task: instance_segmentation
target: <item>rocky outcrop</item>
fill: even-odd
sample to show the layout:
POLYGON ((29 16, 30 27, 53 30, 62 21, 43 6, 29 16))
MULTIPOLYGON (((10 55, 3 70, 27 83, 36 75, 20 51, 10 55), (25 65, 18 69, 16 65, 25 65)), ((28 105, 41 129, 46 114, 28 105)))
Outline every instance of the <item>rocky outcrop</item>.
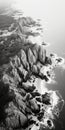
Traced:
MULTIPOLYGON (((9 31, 14 30, 12 29, 16 30, 14 34, 13 34, 2 42, 7 43, 3 45, 1 45, 0 51, 0 58, 1 62, 0 73, 0 130, 37 130, 35 129, 41 130, 47 128, 45 129, 50 129, 54 128, 53 119, 54 119, 54 115, 57 116, 56 113, 55 108, 57 105, 58 101, 60 102, 58 94, 55 93, 51 91, 50 93, 49 91, 43 94, 40 92, 39 92, 38 86, 39 88, 41 87, 36 85, 38 84, 35 83, 38 78, 42 80, 49 81, 51 74, 50 75, 52 61, 50 57, 47 57, 46 52, 46 50, 41 46, 37 44, 33 44, 29 42, 26 38, 30 35, 37 35, 27 29, 29 28, 27 27, 36 26, 34 25, 40 26, 39 24, 37 25, 37 23, 30 18, 29 17, 25 18, 24 17, 18 21, 20 22, 18 23, 14 26, 14 23, 9 29, 9 31), (22 37, 27 40, 25 41, 27 42, 23 42, 22 37), (3 49, 3 51, 2 53, 1 49, 3 49), (55 98, 57 99, 55 103, 55 98), (3 63, 4 61, 4 65, 2 65, 3 63), (21 40, 20 38, 21 36, 21 40)), ((61 103, 63 104, 62 100, 62 96, 61 99, 61 103)))
MULTIPOLYGON (((1 86, 3 86, 1 92, 2 90, 3 98, 5 94, 4 92, 3 94, 3 90, 6 84, 5 93, 8 89, 7 95, 8 99, 6 98, 5 104, 3 104, 3 109, 5 117, 3 117, 2 124, 0 125, 1 129, 10 130, 10 129, 13 130, 18 128, 18 129, 22 128, 25 129, 31 127, 33 123, 33 122, 37 122, 36 121, 32 121, 32 115, 37 116, 38 116, 38 120, 39 118, 42 119, 42 117, 39 117, 40 116, 41 104, 43 104, 43 100, 46 101, 43 99, 44 100, 39 99, 43 97, 42 96, 37 90, 35 85, 31 83, 30 84, 31 80, 33 74, 36 78, 36 76, 43 79, 44 81, 44 73, 40 71, 41 69, 44 65, 46 61, 46 51, 41 47, 35 44, 36 45, 30 45, 29 47, 24 45, 18 54, 11 58, 10 59, 9 67, 4 71, 2 78, 1 86), (31 126, 30 127, 30 122, 31 122, 31 126), (41 74, 41 78, 40 76, 41 74), (4 123, 5 121, 5 124, 4 123), (5 129, 4 127, 5 126, 5 129)), ((2 97, 0 100, 0 108, 1 106, 1 102, 3 99, 2 97)), ((1 93, 0 95, 1 97, 1 93)))
POLYGON ((49 115, 49 113, 46 113, 46 110, 51 109, 51 113, 55 111, 52 110, 52 106, 51 97, 52 97, 50 93, 41 94, 38 90, 36 85, 35 84, 35 79, 36 77, 47 81, 49 76, 49 70, 46 74, 45 71, 45 66, 47 66, 51 65, 51 60, 50 58, 46 56, 46 50, 40 46, 35 44, 30 46, 26 45, 26 46, 24 45, 20 51, 14 57, 10 58, 10 62, 6 69, 4 69, 4 71, 0 84, 1 88, 0 86, 0 113, 3 113, 0 119, 0 129, 7 130, 19 130, 23 129, 27 130, 32 129, 33 126, 34 128, 34 125, 40 129, 46 127, 50 129, 53 127, 54 127, 52 120, 53 118, 53 114, 49 115), (46 118, 48 115, 48 121, 46 118), (5 95, 6 92, 6 97, 5 95))

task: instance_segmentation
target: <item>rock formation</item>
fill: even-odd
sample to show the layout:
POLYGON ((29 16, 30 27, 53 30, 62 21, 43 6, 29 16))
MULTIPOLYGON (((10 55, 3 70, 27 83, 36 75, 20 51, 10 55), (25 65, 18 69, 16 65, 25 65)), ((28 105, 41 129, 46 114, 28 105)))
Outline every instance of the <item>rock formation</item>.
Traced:
MULTIPOLYGON (((10 36, 9 35, 5 41, 4 39, 4 45, 1 45, 0 51, 1 64, 0 65, 0 130, 34 130, 50 129, 54 128, 53 119, 54 121, 54 115, 56 115, 57 116, 55 111, 54 110, 59 100, 60 103, 60 99, 56 93, 52 91, 50 93, 49 91, 44 94, 40 93, 35 83, 36 78, 38 78, 47 81, 49 80, 51 74, 50 73, 50 69, 48 69, 49 66, 52 67, 52 58, 47 56, 46 54, 46 50, 42 46, 28 42, 28 40, 26 40, 26 44, 25 45, 22 41, 22 37, 20 40, 20 36, 23 37, 20 35, 28 35, 29 32, 26 31, 27 28, 25 30, 24 26, 26 27, 33 25, 35 26, 37 24, 30 18, 22 18, 22 20, 20 20, 18 27, 17 24, 10 27, 9 30, 10 31, 14 28, 15 31, 16 29, 16 32, 10 36), (54 95, 57 99, 57 100, 56 104, 54 104, 54 95), (3 53, 1 50, 1 49, 3 49, 3 53), (23 32, 22 30, 23 28, 23 32), (9 43, 10 41, 10 45, 9 43)), ((62 98, 61 96, 61 100, 62 102, 62 98)))

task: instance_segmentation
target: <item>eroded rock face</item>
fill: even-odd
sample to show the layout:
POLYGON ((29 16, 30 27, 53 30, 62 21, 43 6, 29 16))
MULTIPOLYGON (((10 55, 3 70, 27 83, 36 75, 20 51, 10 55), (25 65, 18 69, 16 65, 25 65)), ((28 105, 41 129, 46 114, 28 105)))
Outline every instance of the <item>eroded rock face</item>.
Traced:
POLYGON ((19 75, 17 76, 20 82, 20 78, 24 80, 26 80, 26 78, 30 76, 30 74, 34 73, 38 74, 39 78, 41 74, 43 79, 44 75, 42 71, 40 71, 44 64, 45 64, 46 60, 46 51, 41 47, 35 44, 35 45, 32 46, 31 44, 30 48, 26 48, 26 50, 22 49, 21 50, 18 55, 12 58, 10 62, 10 64, 12 68, 12 73, 14 76, 15 78, 15 75, 19 75))

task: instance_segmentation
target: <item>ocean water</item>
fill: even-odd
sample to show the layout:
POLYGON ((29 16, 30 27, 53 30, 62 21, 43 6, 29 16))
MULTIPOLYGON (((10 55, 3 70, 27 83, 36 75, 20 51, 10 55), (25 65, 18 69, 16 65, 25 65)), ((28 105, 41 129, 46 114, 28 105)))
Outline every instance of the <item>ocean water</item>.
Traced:
MULTIPOLYGON (((63 20, 61 16, 62 22, 59 23, 60 18, 59 20, 58 18, 58 22, 56 22, 57 18, 54 16, 55 23, 52 22, 54 21, 50 19, 53 19, 51 14, 51 17, 49 19, 45 16, 48 16, 49 18, 50 14, 49 15, 45 13, 41 13, 43 14, 42 20, 43 19, 42 21, 43 25, 42 25, 44 30, 43 33, 43 38, 46 43, 50 43, 48 44, 50 45, 45 47, 47 51, 47 55, 51 54, 49 53, 53 53, 57 54, 62 57, 65 58, 65 34, 64 36, 65 32, 65 28, 64 21, 63 22, 64 17, 63 16, 63 20)), ((54 91, 58 90, 62 96, 65 101, 65 65, 64 65, 60 67, 56 67, 54 71, 55 75, 55 82, 51 83, 45 83, 47 88, 50 90, 54 90, 54 91)), ((10 24, 14 22, 16 19, 17 18, 22 16, 22 12, 24 11, 19 10, 22 7, 18 6, 14 6, 12 6, 17 8, 15 9, 19 9, 17 10, 21 12, 20 13, 16 11, 15 10, 15 14, 12 16, 13 13, 10 12, 10 15, 9 13, 7 14, 6 12, 6 15, 3 11, 3 14, 0 14, 0 29, 4 29, 4 26, 6 29, 9 25, 10 27, 10 24)), ((61 130, 65 129, 65 106, 64 106, 62 111, 61 112, 59 119, 57 119, 56 124, 56 128, 54 129, 59 130, 57 129, 61 130)), ((33 16, 30 13, 31 17, 33 16)), ((10 10, 8 9, 7 9, 8 11, 10 10)), ((39 19, 39 16, 38 17, 39 19)))
MULTIPOLYGON (((51 45, 46 48, 48 54, 52 53, 52 52, 56 54, 57 54, 65 59, 65 52, 64 54, 65 50, 65 38, 64 34, 65 30, 65 27, 59 31, 60 30, 57 30, 57 34, 54 34, 54 31, 51 32, 52 28, 54 29, 55 28, 50 26, 49 28, 51 29, 47 30, 49 32, 45 32, 45 36, 43 37, 45 37, 45 41, 49 42, 50 44, 51 45)), ((46 84, 46 86, 50 91, 51 89, 55 91, 56 90, 58 90, 62 96, 65 101, 65 65, 61 66, 63 67, 59 67, 55 68, 54 72, 55 74, 55 83, 46 84)), ((61 112, 59 119, 58 119, 56 124, 57 124, 55 129, 58 130, 59 129, 60 130, 64 130, 65 128, 65 106, 64 104, 63 110, 61 112)), ((63 24, 62 26, 64 26, 63 24)))

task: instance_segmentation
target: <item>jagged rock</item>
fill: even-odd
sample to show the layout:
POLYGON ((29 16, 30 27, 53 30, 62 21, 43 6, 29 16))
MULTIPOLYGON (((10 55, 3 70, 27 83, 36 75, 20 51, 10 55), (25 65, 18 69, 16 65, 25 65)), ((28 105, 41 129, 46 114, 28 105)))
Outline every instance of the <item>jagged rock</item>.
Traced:
POLYGON ((40 93, 36 91, 31 93, 33 97, 40 96, 40 93))
POLYGON ((6 74, 4 74, 2 79, 5 84, 11 84, 11 83, 15 84, 15 83, 13 79, 14 78, 12 78, 6 74))
POLYGON ((45 62, 45 64, 50 64, 51 66, 52 62, 50 57, 46 57, 45 62))
POLYGON ((27 106, 25 110, 26 114, 32 114, 32 113, 31 109, 27 106))
POLYGON ((32 99, 33 98, 31 94, 29 93, 27 93, 24 99, 27 103, 30 99, 32 99))
POLYGON ((38 56, 39 46, 36 44, 34 44, 34 46, 32 48, 33 55, 35 56, 37 62, 38 59, 38 56))
POLYGON ((35 23, 35 22, 32 18, 28 17, 24 18, 26 17, 21 17, 23 18, 20 18, 18 22, 20 25, 21 26, 28 26, 36 24, 35 23))
POLYGON ((31 108, 34 113, 38 113, 40 110, 39 106, 38 105, 36 100, 35 99, 31 99, 29 102, 31 108))
POLYGON ((42 102, 47 105, 50 105, 50 95, 48 93, 44 93, 46 94, 42 95, 42 102))
POLYGON ((12 76, 15 83, 16 84, 17 84, 22 81, 22 76, 21 78, 18 72, 18 69, 14 68, 13 68, 11 73, 14 75, 12 76))
POLYGON ((5 110, 5 114, 6 112, 7 116, 5 120, 5 123, 8 128, 11 128, 9 127, 14 128, 15 128, 19 126, 19 117, 20 113, 16 106, 12 103, 14 102, 11 102, 11 104, 10 102, 8 106, 5 110))
POLYGON ((21 78, 26 81, 28 73, 24 68, 22 64, 21 65, 17 70, 20 77, 21 78))
POLYGON ((40 73, 40 69, 44 66, 38 61, 36 65, 38 70, 39 70, 40 73))
POLYGON ((25 91, 26 89, 26 92, 33 92, 34 91, 36 87, 34 85, 30 86, 25 83, 22 83, 22 86, 25 91))
POLYGON ((30 48, 29 47, 28 54, 28 59, 29 63, 31 66, 36 63, 36 58, 33 54, 30 48))
POLYGON ((22 127, 26 127, 28 123, 28 118, 22 113, 21 112, 19 119, 20 117, 20 124, 22 127))
POLYGON ((42 101, 41 97, 36 97, 36 99, 38 102, 42 102, 42 101))
MULTIPOLYGON (((21 95, 21 96, 25 96, 26 94, 25 90, 21 88, 19 88, 18 91, 21 95)), ((20 85, 20 87, 21 87, 21 86, 20 85)))
POLYGON ((47 120, 47 125, 48 123, 49 128, 52 128, 52 124, 53 125, 51 120, 49 120, 51 119, 47 120))
POLYGON ((38 57, 39 45, 38 44, 34 44, 32 50, 35 55, 34 51, 35 52, 36 50, 36 54, 38 57))
POLYGON ((32 68, 32 72, 35 74, 39 74, 39 73, 38 69, 36 65, 33 65, 32 68))
POLYGON ((22 63, 27 70, 29 70, 29 63, 28 65, 26 54, 23 49, 21 49, 20 54, 22 63))
POLYGON ((45 58, 46 58, 44 54, 45 54, 45 50, 44 52, 43 49, 39 46, 35 44, 35 45, 29 47, 25 49, 25 52, 24 49, 20 49, 22 50, 18 53, 18 55, 12 58, 10 62, 11 67, 11 71, 4 75, 3 78, 4 83, 8 83, 10 85, 10 89, 12 85, 13 92, 14 96, 15 94, 13 104, 9 103, 9 105, 6 110, 5 112, 7 115, 6 119, 5 117, 6 125, 7 127, 12 128, 12 130, 16 128, 17 129, 19 127, 24 128, 28 125, 28 121, 29 115, 31 116, 33 112, 33 116, 34 114, 38 114, 38 120, 40 120, 43 116, 44 115, 42 111, 40 114, 40 111, 41 105, 38 104, 46 104, 48 103, 48 99, 46 100, 44 98, 40 93, 36 91, 36 87, 33 85, 29 85, 27 82, 27 80, 30 80, 32 74, 43 79, 44 79, 44 70, 43 63, 45 63, 45 58))
POLYGON ((19 57, 16 55, 15 57, 11 59, 11 61, 13 65, 14 66, 18 68, 20 65, 21 67, 21 62, 19 57))
POLYGON ((8 29, 9 31, 13 31, 16 27, 16 24, 12 23, 10 27, 8 29))
POLYGON ((45 73, 44 66, 39 69, 39 74, 41 77, 42 78, 43 78, 45 73))
POLYGON ((46 50, 41 46, 39 46, 39 60, 43 65, 45 62, 46 54, 46 50))
POLYGON ((43 59, 46 59, 43 57, 47 56, 44 54, 46 54, 44 49, 38 45, 34 44, 33 47, 31 44, 29 49, 29 46, 26 50, 25 48, 25 52, 22 48, 21 50, 18 55, 19 56, 16 56, 12 59, 10 63, 13 69, 12 68, 12 73, 13 71, 14 75, 17 75, 17 81, 18 79, 20 83, 23 79, 24 80, 26 81, 30 76, 30 74, 32 74, 32 72, 38 76, 42 76, 40 77, 44 78, 43 72, 41 72, 41 69, 43 65, 42 66, 43 59), (31 66, 31 71, 30 69, 31 66), (40 62, 41 60, 41 64, 40 62))
MULTIPOLYGON (((6 125, 9 128, 11 127, 11 128, 16 128, 22 126, 22 127, 25 126, 26 123, 27 123, 27 117, 22 112, 20 112, 20 110, 13 104, 13 102, 10 103, 9 105, 8 108, 5 109, 5 111, 7 113, 8 116, 7 117, 6 120, 5 120, 6 122, 5 123, 6 123, 6 125)), ((19 104, 18 105, 20 104, 20 105, 22 105, 23 107, 25 106, 23 106, 22 102, 19 103, 19 101, 18 102, 19 104), (21 104, 20 103, 21 103, 21 104)))
POLYGON ((31 30, 30 26, 34 26, 35 25, 35 21, 34 21, 29 17, 27 17, 27 19, 23 17, 24 18, 20 18, 18 21, 18 25, 17 23, 18 27, 17 25, 17 31, 16 31, 19 36, 23 42, 24 44, 30 42, 31 43, 29 39, 28 38, 30 35, 35 36, 39 35, 39 32, 36 33, 36 32, 31 31, 31 30))
POLYGON ((39 62, 37 62, 36 66, 34 66, 32 67, 36 70, 34 70, 37 75, 40 76, 42 72, 43 74, 43 71, 41 71, 42 67, 42 64, 39 62), (36 71, 37 71, 37 72, 36 73, 36 71))
POLYGON ((44 115, 44 111, 40 111, 37 116, 38 120, 41 121, 41 119, 42 119, 44 115))
POLYGON ((25 102, 22 96, 18 93, 16 93, 16 98, 15 96, 16 105, 17 103, 19 110, 20 108, 22 112, 23 111, 25 114, 25 109, 26 107, 25 102))

